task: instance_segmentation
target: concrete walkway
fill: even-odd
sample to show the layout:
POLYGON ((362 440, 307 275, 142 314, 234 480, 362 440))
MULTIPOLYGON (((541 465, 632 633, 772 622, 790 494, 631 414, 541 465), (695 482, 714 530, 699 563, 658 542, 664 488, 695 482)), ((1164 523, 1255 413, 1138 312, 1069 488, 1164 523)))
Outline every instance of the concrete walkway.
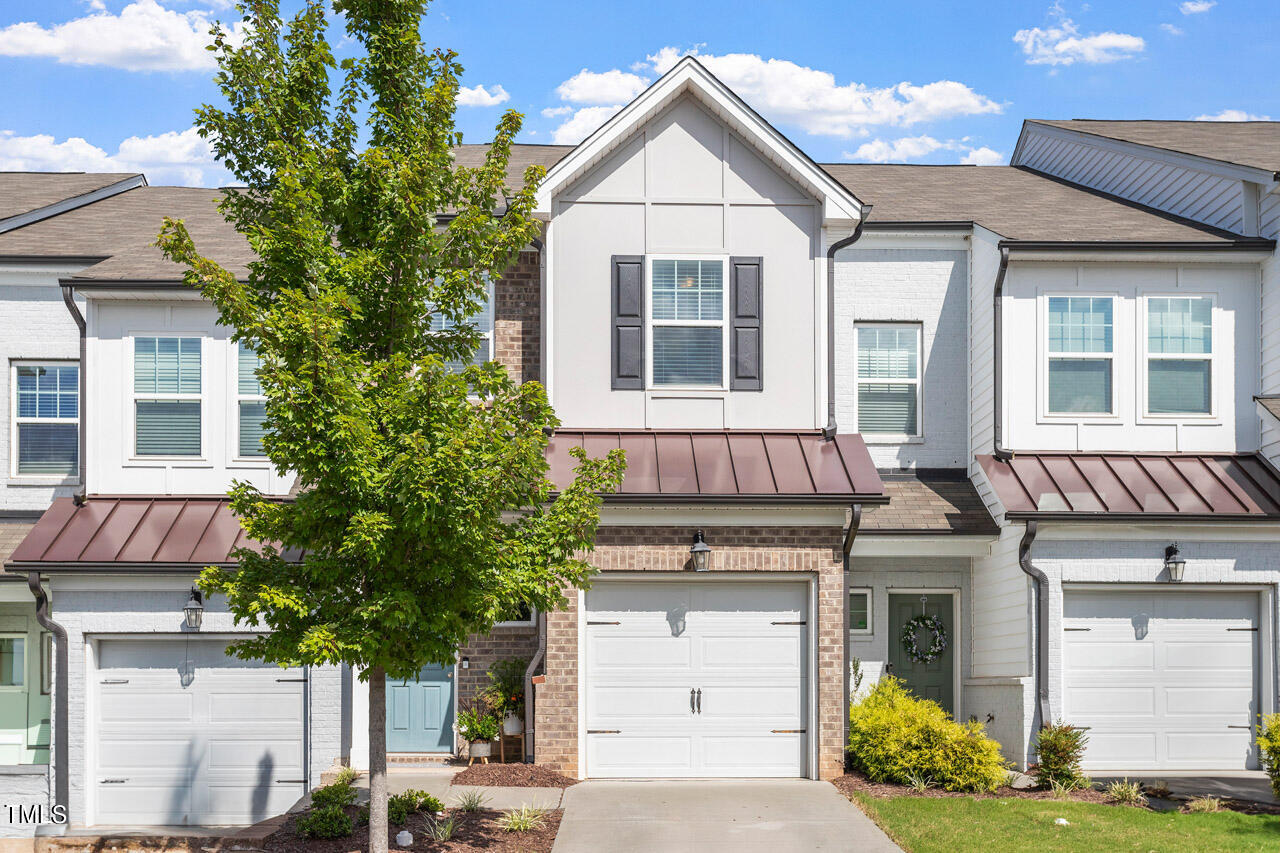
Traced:
POLYGON ((810 851, 849 851, 853 853, 900 853, 900 849, 863 813, 827 782, 796 780, 739 780, 727 781, 588 781, 564 790, 564 814, 552 853, 647 853, 654 850, 669 853, 803 853, 810 851))

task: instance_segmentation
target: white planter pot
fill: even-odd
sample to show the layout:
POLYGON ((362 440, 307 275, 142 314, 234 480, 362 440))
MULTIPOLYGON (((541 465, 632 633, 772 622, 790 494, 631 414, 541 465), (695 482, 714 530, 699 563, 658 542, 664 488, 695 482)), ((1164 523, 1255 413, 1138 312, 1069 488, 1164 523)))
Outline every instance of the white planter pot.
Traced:
POLYGON ((492 741, 471 741, 469 747, 469 756, 473 758, 486 758, 491 756, 492 745, 492 741))
POLYGON ((510 713, 503 718, 503 733, 508 736, 519 735, 523 730, 523 720, 518 714, 510 713))

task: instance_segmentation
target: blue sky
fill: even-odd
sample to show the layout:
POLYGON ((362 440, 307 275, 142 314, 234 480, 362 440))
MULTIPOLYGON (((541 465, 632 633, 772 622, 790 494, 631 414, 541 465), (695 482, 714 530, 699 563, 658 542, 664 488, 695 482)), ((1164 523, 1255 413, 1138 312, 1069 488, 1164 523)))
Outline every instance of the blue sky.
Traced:
MULTIPOLYGON (((454 48, 465 66, 466 106, 459 107, 459 124, 469 141, 484 141, 503 109, 516 108, 527 115, 522 142, 575 142, 684 53, 695 51, 714 72, 818 161, 858 161, 992 164, 1008 161, 1022 118, 1280 118, 1280 94, 1274 58, 1280 54, 1280 5, 1273 0, 1159 0, 1155 2, 985 2, 980 4, 885 2, 652 2, 629 4, 595 2, 442 0, 432 5, 421 29, 428 45, 454 48)), ((193 106, 216 98, 208 54, 202 50, 208 20, 237 18, 229 0, 5 0, 0 12, 0 169, 144 170, 153 183, 219 184, 226 177, 191 129, 193 106)))

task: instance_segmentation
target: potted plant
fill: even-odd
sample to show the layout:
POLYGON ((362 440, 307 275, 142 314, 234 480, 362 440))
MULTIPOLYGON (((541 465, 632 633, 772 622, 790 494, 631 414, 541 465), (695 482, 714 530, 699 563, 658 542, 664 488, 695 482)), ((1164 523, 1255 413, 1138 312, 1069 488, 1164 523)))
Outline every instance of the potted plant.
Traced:
POLYGON ((507 735, 519 735, 523 730, 524 700, 524 677, 528 662, 518 659, 510 659, 497 662, 488 671, 489 684, 482 692, 482 699, 502 721, 503 733, 507 735))
POLYGON ((474 706, 458 711, 457 731, 469 744, 469 755, 473 758, 489 758, 492 750, 492 741, 498 737, 499 729, 499 720, 487 709, 474 706))

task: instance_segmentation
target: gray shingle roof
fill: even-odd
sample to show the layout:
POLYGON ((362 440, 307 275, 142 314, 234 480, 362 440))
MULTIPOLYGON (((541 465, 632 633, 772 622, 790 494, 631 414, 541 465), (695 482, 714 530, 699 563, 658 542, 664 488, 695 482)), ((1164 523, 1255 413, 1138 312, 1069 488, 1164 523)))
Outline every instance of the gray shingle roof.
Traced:
MULTIPOLYGON (((515 188, 522 185, 525 170, 531 165, 540 165, 549 170, 553 165, 574 149, 575 146, 566 145, 513 144, 506 175, 508 186, 515 188)), ((460 166, 471 168, 481 165, 490 147, 488 144, 465 144, 455 148, 455 163, 460 166)))
POLYGON ((1231 122, 1140 120, 1028 120, 1032 123, 1047 125, 1224 162, 1276 172, 1280 170, 1280 121, 1231 122))
POLYGON ((930 533, 984 535, 998 535, 999 529, 971 482, 961 474, 956 476, 942 474, 922 473, 918 476, 908 475, 881 475, 890 502, 880 506, 864 505, 859 533, 930 533))
POLYGON ((55 173, 27 172, 0 172, 0 220, 27 213, 60 201, 93 192, 132 177, 136 177, 136 173, 85 173, 77 172, 55 173))
POLYGON ((824 168, 874 208, 868 222, 975 222, 1010 240, 1035 241, 1104 242, 1127 241, 1227 244, 1244 238, 1226 231, 1165 214, 1119 198, 1080 187, 1020 166, 946 166, 855 164, 824 164, 824 168))

